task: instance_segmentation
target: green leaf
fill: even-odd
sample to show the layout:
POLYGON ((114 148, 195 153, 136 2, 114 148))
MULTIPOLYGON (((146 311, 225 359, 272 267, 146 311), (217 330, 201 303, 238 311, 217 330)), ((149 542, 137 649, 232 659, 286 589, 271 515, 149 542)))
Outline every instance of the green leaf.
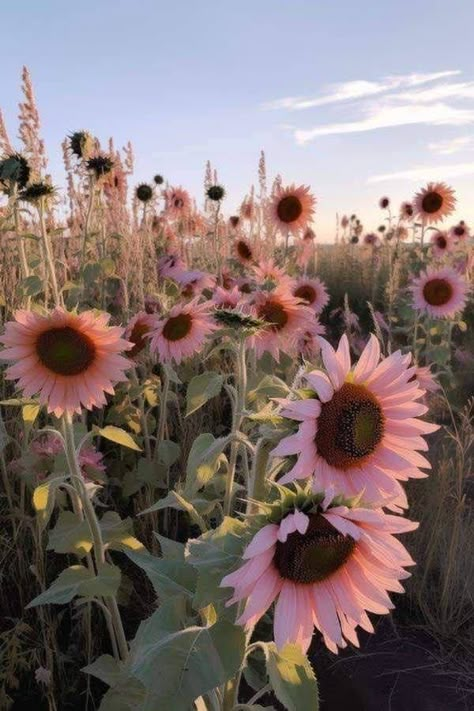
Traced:
POLYGON ((229 599, 230 590, 219 586, 223 577, 232 570, 241 559, 241 554, 246 541, 247 525, 243 522, 232 518, 226 517, 217 529, 206 532, 196 539, 189 540, 186 547, 187 553, 187 561, 197 569, 198 573, 196 592, 193 602, 197 609, 201 609, 211 604, 229 599))
POLYGON ((199 409, 210 399, 218 395, 222 388, 224 378, 221 374, 209 371, 194 377, 190 382, 187 391, 187 398, 186 417, 199 409))
POLYGON ((34 489, 32 500, 33 506, 37 514, 37 519, 39 524, 40 530, 44 530, 48 523, 53 512, 56 496, 56 491, 61 482, 60 479, 56 481, 45 481, 34 489))
POLYGON ((130 518, 122 520, 116 512, 112 511, 108 511, 102 517, 100 521, 100 526, 102 533, 104 544, 110 549, 123 551, 125 549, 129 549, 139 551, 145 551, 145 547, 133 534, 133 524, 130 518))
POLYGON ((21 283, 22 290, 25 295, 31 297, 41 293, 44 289, 43 281, 38 275, 32 275, 25 278, 21 283))
POLYGON ((196 572, 191 565, 184 561, 162 559, 164 558, 158 558, 146 552, 135 551, 128 549, 123 549, 127 556, 146 573, 152 584, 158 596, 163 599, 172 596, 184 596, 189 597, 194 594, 196 583, 196 572))
POLYGON ((162 704, 159 708, 188 709, 195 699, 231 679, 241 667, 245 649, 245 634, 242 628, 225 621, 221 621, 210 627, 200 627, 194 626, 170 632, 152 630, 152 634, 142 630, 138 640, 131 666, 132 674, 142 682, 144 686, 159 698, 162 704))
POLYGON ((172 466, 179 459, 181 451, 180 445, 170 440, 164 440, 158 443, 158 461, 168 468, 172 466))
POLYGON ((49 533, 49 538, 47 550, 53 550, 58 553, 74 553, 80 557, 82 557, 91 551, 93 544, 89 526, 86 520, 81 518, 71 511, 62 511, 59 515, 55 527, 49 533))
POLYGON ((32 404, 27 404, 22 407, 22 414, 23 420, 27 425, 32 425, 36 419, 40 410, 40 406, 37 402, 32 404))
MULTIPOLYGON (((172 508, 187 512, 194 523, 200 527, 201 531, 204 531, 208 528, 205 522, 195 505, 198 502, 191 502, 175 491, 170 491, 166 496, 158 501, 150 507, 139 513, 141 515, 168 508, 172 508)), ((214 507, 214 503, 205 501, 209 512, 214 507)))
POLYGON ((289 711, 319 711, 319 702, 318 685, 310 663, 298 645, 288 644, 279 651, 273 643, 265 645, 266 661, 270 682, 277 698, 285 707, 289 711))
POLYGON ((158 533, 154 533, 155 538, 158 540, 163 558, 184 561, 185 557, 185 546, 184 544, 165 537, 158 533))
POLYGON ((129 433, 118 427, 112 425, 108 425, 103 428, 95 428, 95 434, 103 437, 108 440, 137 451, 142 451, 140 447, 136 443, 129 433))
POLYGON ((74 565, 62 571, 49 588, 32 600, 26 607, 30 608, 45 604, 62 604, 70 602, 77 594, 86 597, 100 596, 105 597, 115 596, 120 582, 120 570, 115 566, 106 564, 101 567, 100 573, 96 577, 93 572, 81 565, 74 565))
POLYGON ((189 454, 186 471, 185 493, 189 498, 205 485, 214 475, 217 471, 220 465, 220 455, 228 442, 228 438, 220 438, 216 439, 211 433, 203 433, 197 437, 194 441, 189 454))
POLYGON ((124 678, 124 666, 110 655, 104 654, 99 657, 92 663, 81 669, 82 672, 92 675, 99 679, 112 688, 124 678))

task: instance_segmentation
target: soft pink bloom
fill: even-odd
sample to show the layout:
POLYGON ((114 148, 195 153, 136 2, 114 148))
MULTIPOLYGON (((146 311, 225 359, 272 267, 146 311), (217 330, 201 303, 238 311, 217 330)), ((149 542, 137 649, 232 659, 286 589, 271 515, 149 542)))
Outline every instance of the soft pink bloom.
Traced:
POLYGON ((421 272, 409 288, 412 292, 414 308, 427 313, 431 318, 451 318, 464 309, 469 289, 467 282, 451 267, 446 267, 439 269, 428 268, 425 272, 421 272))
POLYGON ((208 336, 218 328, 212 317, 211 312, 212 307, 210 303, 199 303, 197 298, 186 304, 178 304, 173 307, 167 316, 158 321, 155 329, 152 333, 150 345, 152 352, 156 354, 159 360, 166 362, 174 361, 179 364, 184 358, 190 357, 201 351, 208 336))
POLYGON ((166 215, 172 219, 180 219, 188 216, 192 207, 191 199, 188 192, 181 187, 170 188, 164 193, 165 201, 165 209, 166 215))
POLYGON ((302 185, 297 187, 294 185, 284 188, 278 184, 275 190, 270 203, 268 211, 268 215, 272 224, 286 234, 290 232, 296 234, 305 229, 310 221, 315 210, 316 199, 310 192, 309 186, 302 185))
POLYGON ((236 622, 251 629, 275 601, 273 636, 279 650, 287 643, 298 644, 305 653, 311 642, 314 626, 320 631, 327 647, 334 653, 347 646, 346 640, 359 647, 357 626, 368 632, 375 631, 367 613, 388 614, 394 607, 388 592, 405 592, 400 581, 411 576, 404 568, 415 564, 407 550, 394 535, 414 530, 419 525, 404 518, 361 507, 327 505, 326 500, 333 495, 327 495, 321 504, 308 504, 305 512, 294 508, 276 523, 269 523, 258 530, 243 553, 244 562, 238 569, 223 578, 221 587, 234 587, 234 593, 227 606, 246 600, 245 608, 236 622))
POLYGON ((431 468, 431 464, 418 450, 426 451, 428 447, 421 435, 436 431, 439 427, 416 419, 427 412, 426 406, 417 402, 424 394, 417 381, 411 381, 417 369, 409 367, 410 355, 402 355, 399 350, 380 362, 380 348, 378 340, 372 335, 356 365, 352 368, 348 338, 343 334, 336 352, 325 339, 321 338, 322 358, 326 371, 315 370, 305 376, 308 386, 315 391, 315 397, 302 400, 281 400, 283 416, 300 422, 297 432, 282 439, 273 452, 274 456, 285 457, 296 454, 296 463, 282 478, 279 483, 312 477, 314 492, 332 486, 336 491, 346 496, 354 496, 362 493, 364 501, 398 510, 407 507, 406 495, 398 480, 426 477, 420 469, 431 468))
POLYGON ((297 352, 307 360, 312 360, 320 353, 321 344, 319 336, 324 334, 326 329, 316 318, 312 327, 312 328, 306 331, 298 338, 296 348, 297 352))
POLYGON ((234 308, 238 305, 242 298, 242 294, 239 290, 238 286, 234 286, 230 291, 221 287, 216 287, 216 288, 212 297, 212 300, 217 307, 234 308))
POLYGON ((132 318, 127 325, 124 336, 133 346, 128 353, 129 358, 136 358, 142 350, 144 350, 148 342, 146 335, 155 328, 157 317, 155 314, 150 314, 145 311, 141 311, 132 318))
POLYGON ((175 281, 182 287, 182 295, 188 298, 197 297, 206 289, 212 290, 215 286, 216 278, 208 273, 197 270, 191 270, 182 273, 175 277, 175 281))
POLYGON ((450 237, 456 242, 466 240, 470 235, 470 229, 463 220, 457 224, 450 228, 449 233, 450 237))
POLYGON ((243 238, 240 238, 235 240, 233 247, 237 259, 242 265, 246 266, 251 265, 255 260, 255 251, 249 241, 243 238))
POLYGON ((291 279, 284 269, 281 268, 276 265, 273 259, 269 259, 267 260, 263 260, 253 267, 256 281, 259 287, 262 284, 270 282, 278 286, 282 286, 290 283, 291 279))
POLYGON ((81 412, 81 405, 88 409, 106 404, 105 393, 114 394, 113 383, 126 380, 124 373, 130 366, 130 361, 121 355, 121 351, 130 349, 133 345, 121 337, 124 329, 107 326, 110 315, 87 311, 80 314, 67 312, 60 307, 45 316, 23 310, 15 312, 15 321, 6 323, 4 334, 0 338, 5 348, 0 354, 0 359, 12 362, 6 372, 6 379, 16 380, 25 397, 39 396, 39 402, 58 417, 65 413, 81 412))
POLYGON ((295 351, 297 339, 301 333, 312 330, 314 323, 314 312, 308 307, 301 304, 300 300, 296 298, 284 287, 279 287, 270 292, 260 291, 253 293, 250 307, 255 316, 268 323, 268 327, 259 331, 256 335, 249 338, 249 346, 255 349, 259 358, 267 351, 278 361, 280 350, 290 353, 295 351))
POLYGON ((440 386, 435 377, 431 371, 430 366, 417 366, 415 373, 412 380, 416 380, 419 384, 422 389, 428 392, 435 392, 440 390, 440 386))
POLYGON ((454 244, 450 234, 444 231, 435 231, 432 235, 430 240, 432 248, 433 253, 436 257, 441 258, 453 250, 454 244))
POLYGON ((425 224, 431 224, 442 220, 454 211, 456 202, 454 194, 454 190, 444 183, 430 183, 417 193, 413 201, 413 205, 415 216, 425 224))
POLYGON ((167 277, 175 280, 181 277, 187 270, 186 265, 182 259, 178 255, 172 254, 161 256, 158 262, 158 274, 163 278, 167 277))
POLYGON ((41 457, 48 457, 46 458, 55 457, 62 449, 62 444, 60 438, 46 433, 32 441, 30 446, 32 451, 37 455, 41 457))
POLYGON ((363 241, 366 246, 370 246, 373 247, 377 246, 379 242, 379 238, 377 234, 375 233, 368 233, 364 236, 363 241))
POLYGON ((315 314, 320 314, 329 301, 329 296, 325 284, 318 278, 314 278, 312 279, 303 277, 297 280, 291 290, 293 295, 294 296, 302 301, 307 305, 312 308, 315 314))
POLYGON ((412 203, 406 201, 401 204, 400 209, 400 218, 406 220, 410 220, 413 218, 414 214, 414 208, 412 203))
POLYGON ((82 473, 86 478, 93 479, 97 477, 101 478, 101 475, 105 472, 106 468, 103 462, 103 454, 95 449, 96 448, 90 445, 88 446, 84 446, 80 451, 78 458, 82 473))

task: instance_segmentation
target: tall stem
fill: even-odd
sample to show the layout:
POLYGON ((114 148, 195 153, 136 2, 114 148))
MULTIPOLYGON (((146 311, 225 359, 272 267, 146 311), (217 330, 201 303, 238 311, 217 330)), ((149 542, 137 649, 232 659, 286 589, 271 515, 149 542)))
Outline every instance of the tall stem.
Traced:
POLYGON ((41 236, 48 270, 54 297, 55 305, 58 306, 62 305, 62 301, 58 286, 52 248, 46 225, 45 214, 45 205, 44 198, 41 197, 38 208, 40 223, 41 236))
POLYGON ((89 200, 84 227, 83 235, 82 254, 82 261, 84 264, 87 253, 87 241, 91 223, 94 204, 95 192, 95 178, 92 172, 89 179, 89 200))
MULTIPOLYGON (((76 490, 86 519, 90 529, 93 545, 95 564, 99 574, 106 565, 105 547, 99 522, 91 500, 86 490, 75 446, 72 420, 69 414, 64 414, 63 419, 63 432, 69 469, 72 476, 73 485, 76 490)), ((115 596, 106 600, 106 605, 110 613, 121 657, 125 660, 128 655, 128 647, 117 603, 115 596)))
MULTIPOLYGON (((237 396, 232 421, 232 435, 236 435, 240 430, 246 401, 247 381, 246 350, 246 340, 243 336, 240 341, 237 360, 236 387, 237 396)), ((234 436, 233 438, 231 448, 224 500, 224 515, 231 515, 232 509, 232 494, 235 476, 237 458, 240 445, 234 436)))

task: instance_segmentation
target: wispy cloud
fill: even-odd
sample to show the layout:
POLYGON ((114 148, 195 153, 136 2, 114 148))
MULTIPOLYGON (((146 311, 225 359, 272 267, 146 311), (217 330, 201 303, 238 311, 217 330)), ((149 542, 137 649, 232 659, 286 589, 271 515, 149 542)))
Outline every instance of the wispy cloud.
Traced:
POLYGON ((474 109, 461 109, 440 102, 433 104, 409 104, 396 106, 389 104, 372 106, 368 111, 368 115, 363 119, 356 121, 324 124, 310 129, 296 129, 294 135, 296 142, 301 145, 305 144, 321 136, 364 132, 382 128, 416 124, 435 125, 444 125, 459 126, 474 123, 474 109))
POLYGON ((432 180, 445 180, 474 174, 474 162, 449 165, 439 165, 437 166, 423 165, 402 171, 372 176, 368 178, 367 183, 371 184, 389 181, 400 180, 411 180, 415 181, 432 180))
POLYGON ((437 80, 459 75, 461 70, 448 70, 440 72, 423 74, 411 74, 385 77, 378 81, 357 80, 329 85, 323 94, 315 97, 287 97, 262 104, 262 108, 267 110, 284 109, 294 111, 298 111, 320 106, 328 105, 348 101, 369 98, 390 91, 419 86, 437 80))
POLYGON ((474 136, 461 136, 455 138, 428 144, 428 149, 439 155, 450 155, 467 150, 474 150, 474 136))

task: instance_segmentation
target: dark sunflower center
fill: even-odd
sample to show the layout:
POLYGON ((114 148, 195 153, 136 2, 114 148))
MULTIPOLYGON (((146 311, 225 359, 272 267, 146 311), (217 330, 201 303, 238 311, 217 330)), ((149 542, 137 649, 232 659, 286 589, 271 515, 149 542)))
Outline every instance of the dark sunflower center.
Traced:
POLYGON ((96 349, 92 340, 85 334, 69 326, 51 329, 40 334, 36 342, 36 351, 41 362, 46 368, 59 375, 77 375, 87 370, 95 359, 96 349))
POLYGON ((462 226, 456 226, 454 229, 454 234, 459 237, 464 235, 465 231, 465 228, 462 226))
POLYGON ((327 578, 342 566, 352 554, 356 542, 349 536, 344 536, 320 514, 310 514, 308 529, 304 535, 297 532, 290 534, 285 543, 277 542, 273 561, 282 577, 298 583, 309 584, 321 581, 327 578))
POLYGON ((252 256, 252 251, 250 247, 243 241, 239 241, 237 244, 237 250, 240 257, 246 260, 250 260, 252 256))
POLYGON ((289 224, 297 220, 300 216, 302 214, 303 208, 302 204, 298 197, 294 195, 288 195, 280 200, 277 207, 277 213, 280 220, 285 223, 289 224))
POLYGON ((283 306, 275 301, 268 301, 258 309, 258 316, 272 325, 273 330, 278 331, 282 329, 288 322, 288 315, 283 306))
POLYGON ((294 291, 294 296, 303 300, 311 304, 315 301, 317 295, 315 289, 310 285, 301 285, 294 291))
POLYGON ((174 207, 179 209, 183 207, 184 205, 184 201, 180 198, 175 198, 174 201, 174 207))
POLYGON ((443 204, 443 198, 438 192, 432 191, 425 194, 422 200, 422 208, 424 212, 430 214, 435 213, 440 210, 443 204))
POLYGON ((351 383, 346 383, 336 392, 330 401, 321 405, 321 413, 318 419, 318 428, 315 440, 318 453, 325 459, 328 464, 342 470, 346 470, 363 462, 376 448, 383 438, 385 419, 381 408, 375 396, 364 386, 351 383))
POLYGON ((438 236, 436 242, 437 242, 437 246, 441 249, 445 249, 447 246, 447 241, 445 237, 443 236, 438 236))
POLYGON ((439 278, 435 278, 428 281, 423 288, 423 295, 427 303, 433 306, 441 306, 447 304, 451 299, 453 292, 451 284, 446 280, 439 278))
POLYGON ((133 348, 129 352, 128 350, 128 355, 133 358, 145 348, 147 341, 145 335, 150 331, 149 326, 143 323, 137 322, 134 326, 131 334, 128 340, 134 344, 133 348))
POLYGON ((188 335, 192 326, 192 317, 188 314, 182 313, 175 317, 169 317, 163 328, 163 336, 168 340, 173 341, 177 341, 182 339, 188 335))

